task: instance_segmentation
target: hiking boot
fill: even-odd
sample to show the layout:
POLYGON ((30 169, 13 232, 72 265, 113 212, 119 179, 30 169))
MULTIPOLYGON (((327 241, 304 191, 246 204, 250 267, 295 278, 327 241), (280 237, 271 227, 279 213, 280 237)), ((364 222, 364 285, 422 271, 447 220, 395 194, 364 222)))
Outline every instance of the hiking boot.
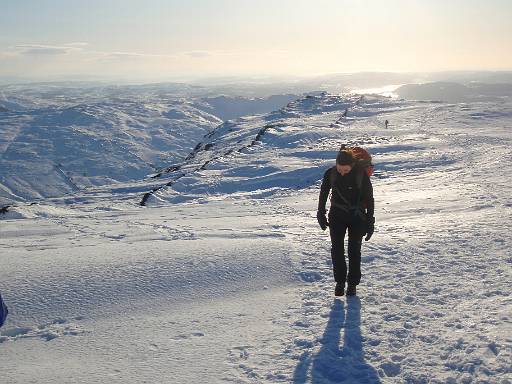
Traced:
POLYGON ((349 285, 347 288, 347 296, 355 296, 356 294, 356 285, 349 285))
POLYGON ((335 296, 343 296, 344 294, 344 284, 340 283, 337 283, 335 289, 335 296))

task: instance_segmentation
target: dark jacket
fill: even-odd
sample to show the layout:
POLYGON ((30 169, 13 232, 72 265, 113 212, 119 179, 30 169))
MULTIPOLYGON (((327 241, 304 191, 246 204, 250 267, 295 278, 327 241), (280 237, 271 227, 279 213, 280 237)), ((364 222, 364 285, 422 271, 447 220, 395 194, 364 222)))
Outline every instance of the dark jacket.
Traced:
POLYGON ((353 213, 356 207, 365 212, 367 217, 374 217, 374 202, 372 185, 369 177, 364 170, 356 166, 347 174, 343 176, 337 172, 336 165, 327 170, 324 175, 321 187, 318 206, 319 211, 324 212, 329 193, 332 189, 331 198, 331 209, 335 208, 342 215, 344 211, 348 215, 353 213))

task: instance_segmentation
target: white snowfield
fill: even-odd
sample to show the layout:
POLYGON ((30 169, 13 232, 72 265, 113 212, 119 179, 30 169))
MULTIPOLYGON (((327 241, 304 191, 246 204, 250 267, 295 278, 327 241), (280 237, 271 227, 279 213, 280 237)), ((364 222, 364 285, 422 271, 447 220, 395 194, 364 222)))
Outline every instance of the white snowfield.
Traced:
POLYGON ((455 104, 404 101, 377 96, 337 96, 324 94, 303 98, 275 112, 226 122, 209 134, 184 162, 149 181, 131 182, 76 193, 31 205, 19 203, 0 218, 0 288, 11 312, 0 336, 1 383, 461 383, 512 383, 512 256, 511 252, 512 108, 510 101, 455 104), (362 280, 357 297, 334 299, 329 236, 319 228, 315 220, 320 180, 342 144, 365 146, 373 155, 376 171, 372 178, 376 203, 376 232, 370 241, 363 244, 362 280))
POLYGON ((37 201, 100 186, 108 186, 118 182, 137 181, 170 166, 170 162, 183 161, 194 147, 199 139, 221 124, 224 116, 240 116, 249 110, 270 111, 278 108, 296 97, 292 95, 277 95, 265 98, 227 97, 208 97, 210 90, 182 85, 129 86, 117 87, 86 83, 81 86, 49 83, 44 85, 7 86, 0 89, 0 207, 16 201, 37 201))
POLYGON ((191 150, 196 137, 206 134, 223 121, 216 117, 193 106, 190 101, 153 96, 149 101, 147 95, 137 98, 125 94, 121 97, 89 101, 83 97, 73 103, 55 100, 49 105, 33 107, 27 111, 11 111, 0 113, 1 136, 0 141, 0 204, 20 200, 30 200, 53 197, 90 187, 143 178, 171 159, 184 158, 191 150))

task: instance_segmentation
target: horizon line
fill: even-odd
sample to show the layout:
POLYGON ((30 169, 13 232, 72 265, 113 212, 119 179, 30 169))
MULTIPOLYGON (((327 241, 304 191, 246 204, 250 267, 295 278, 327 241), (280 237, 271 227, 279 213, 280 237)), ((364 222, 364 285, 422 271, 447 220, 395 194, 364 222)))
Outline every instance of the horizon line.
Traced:
POLYGON ((283 81, 288 82, 300 80, 310 80, 324 77, 337 76, 372 75, 376 74, 387 75, 425 75, 448 74, 512 74, 512 69, 458 69, 453 70, 413 71, 370 70, 343 72, 329 72, 305 75, 259 74, 212 75, 202 76, 187 75, 171 77, 167 76, 155 77, 125 77, 89 75, 82 74, 55 76, 32 77, 24 76, 0 76, 0 85, 12 85, 34 83, 120 83, 126 84, 128 83, 141 84, 176 83, 181 83, 185 84, 190 83, 218 81, 242 81, 261 80, 283 81))

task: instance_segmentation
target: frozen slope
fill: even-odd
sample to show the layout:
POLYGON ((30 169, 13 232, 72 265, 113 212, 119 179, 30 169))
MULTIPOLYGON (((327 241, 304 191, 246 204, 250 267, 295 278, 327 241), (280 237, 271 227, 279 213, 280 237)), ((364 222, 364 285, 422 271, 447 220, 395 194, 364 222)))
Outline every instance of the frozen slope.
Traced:
POLYGON ((2 133, 0 140, 0 201, 19 200, 31 200, 43 197, 59 196, 88 187, 140 179, 153 172, 164 164, 184 158, 193 147, 196 140, 221 123, 220 119, 194 107, 187 100, 103 100, 96 103, 77 104, 70 106, 60 104, 28 111, 0 113, 0 125, 2 133))
POLYGON ((297 97, 293 95, 276 95, 264 98, 229 97, 225 96, 213 97, 212 90, 180 84, 161 84, 130 86, 108 86, 91 83, 47 84, 0 86, 0 207, 16 201, 31 201, 51 197, 58 197, 88 188, 107 187, 116 183, 138 181, 172 164, 183 161, 200 139, 228 118, 272 111, 279 108, 297 97))
POLYGON ((10 367, 2 372, 8 383, 99 382, 127 383, 152 382, 196 383, 209 382, 262 383, 503 383, 512 382, 512 304, 510 284, 512 278, 510 172, 512 109, 509 103, 444 104, 407 102, 377 97, 344 97, 324 95, 300 100, 275 113, 237 120, 219 127, 176 169, 152 180, 163 187, 148 196, 145 207, 138 206, 142 193, 126 200, 120 191, 84 202, 82 197, 15 208, 2 218, 0 229, 0 288, 12 312, 0 339, 0 352, 10 367), (374 155, 377 232, 363 247, 363 279, 357 298, 334 300, 328 236, 317 227, 315 215, 319 182, 341 143, 365 145, 374 155))

